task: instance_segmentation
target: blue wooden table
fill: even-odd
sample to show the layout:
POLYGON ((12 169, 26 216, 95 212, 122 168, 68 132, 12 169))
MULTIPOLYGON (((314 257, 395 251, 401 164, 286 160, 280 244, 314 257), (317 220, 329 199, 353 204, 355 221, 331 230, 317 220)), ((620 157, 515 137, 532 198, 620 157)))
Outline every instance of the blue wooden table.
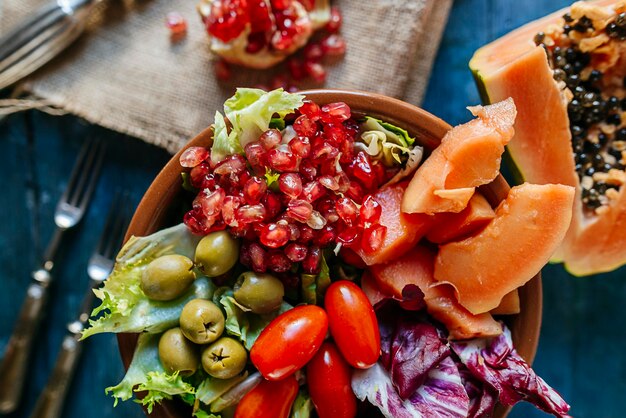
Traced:
MULTIPOLYGON (((65 324, 72 320, 87 282, 86 263, 104 223, 105 216, 115 190, 127 189, 137 202, 153 178, 169 157, 165 151, 87 124, 73 117, 54 117, 33 112, 12 116, 0 125, 0 176, 3 185, 0 197, 0 353, 4 351, 26 289, 30 270, 34 268, 53 229, 52 218, 55 205, 67 182, 68 172, 85 137, 99 134, 109 140, 108 157, 91 206, 82 224, 69 235, 54 272, 56 279, 52 292, 53 301, 40 331, 21 407, 11 418, 28 417, 39 392, 46 383, 64 333, 65 324)), ((623 352, 626 341, 625 315, 622 310, 626 296, 626 268, 613 273, 584 278, 572 278, 558 264, 544 268, 544 314, 541 340, 534 368, 572 404, 572 415, 578 418, 618 418, 626 416, 623 399, 626 393, 626 357, 623 352)), ((465 107, 480 101, 466 64, 476 48, 522 24, 566 5, 565 0, 458 0, 454 5, 432 76, 424 107, 453 125, 470 119, 465 107)), ((63 414, 64 418, 140 418, 144 414, 136 404, 128 401, 114 409, 112 399, 104 395, 104 388, 117 383, 124 376, 115 339, 112 335, 100 335, 86 341, 82 360, 63 414)), ((541 417, 546 415, 526 405, 518 405, 510 417, 541 417)))

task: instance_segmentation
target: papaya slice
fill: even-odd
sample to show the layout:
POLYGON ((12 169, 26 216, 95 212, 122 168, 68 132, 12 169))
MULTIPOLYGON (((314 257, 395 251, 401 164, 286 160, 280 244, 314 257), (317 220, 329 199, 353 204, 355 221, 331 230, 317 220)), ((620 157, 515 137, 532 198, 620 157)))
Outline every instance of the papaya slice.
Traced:
POLYGON ((365 294, 372 305, 374 306, 383 300, 388 296, 381 291, 377 283, 369 271, 365 271, 361 277, 361 288, 365 294))
POLYGON ((387 228, 383 243, 375 253, 368 253, 359 246, 352 248, 367 265, 372 265, 387 262, 407 252, 425 235, 430 228, 434 220, 433 216, 417 214, 406 214, 401 212, 401 203, 408 183, 404 182, 380 189, 373 196, 380 205, 382 210, 379 223, 387 228))
POLYGON ((453 285, 459 302, 473 314, 478 314, 490 311, 498 306, 505 295, 523 285, 538 273, 547 262, 564 237, 571 219, 571 209, 574 198, 574 188, 563 185, 534 185, 526 183, 511 189, 506 199, 502 201, 495 211, 496 216, 480 233, 461 241, 441 245, 435 262, 434 275, 436 280, 453 285))
POLYGON ((516 314, 520 313, 520 301, 518 289, 515 289, 504 296, 498 306, 489 312, 493 315, 509 315, 516 314))
POLYGON ((597 0, 575 3, 571 6, 520 28, 477 51, 469 63, 485 104, 513 97, 519 112, 515 125, 515 135, 506 148, 520 180, 538 184, 559 183, 576 187, 572 221, 565 239, 554 255, 552 261, 563 262, 568 271, 578 276, 610 271, 626 263, 626 153, 626 118, 623 114, 623 81, 626 74, 626 42, 616 28, 617 15, 626 11, 624 3, 617 0, 597 0))
POLYGON ((475 193, 468 203, 467 207, 458 213, 442 213, 434 215, 435 217, 434 224, 426 236, 426 239, 433 243, 441 244, 462 239, 476 232, 485 226, 495 217, 495 213, 488 201, 479 193, 475 193))
POLYGON ((511 99, 492 105, 483 107, 479 106, 468 108, 477 118, 467 123, 454 127, 445 135, 440 144, 417 170, 410 182, 402 201, 402 211, 408 213, 420 213, 431 214, 443 212, 460 212, 466 207, 476 187, 491 182, 499 173, 501 157, 505 146, 513 135, 513 125, 516 115, 516 107, 511 99))
POLYGON ((454 289, 447 285, 438 285, 434 277, 434 264, 436 253, 428 247, 421 245, 417 245, 406 254, 386 264, 371 266, 369 270, 380 290, 401 300, 402 296, 402 289, 409 284, 417 285, 424 292, 427 310, 434 318, 443 323, 450 332, 450 339, 464 339, 499 335, 502 331, 501 327, 489 313, 474 315, 458 303, 454 295, 454 289))

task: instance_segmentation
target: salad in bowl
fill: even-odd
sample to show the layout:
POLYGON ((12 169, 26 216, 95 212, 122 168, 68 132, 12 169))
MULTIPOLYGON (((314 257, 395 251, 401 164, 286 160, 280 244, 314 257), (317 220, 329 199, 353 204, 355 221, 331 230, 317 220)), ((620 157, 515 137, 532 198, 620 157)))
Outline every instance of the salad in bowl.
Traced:
POLYGON ((557 417, 567 416, 569 405, 529 367, 536 349, 541 313, 540 271, 566 232, 574 193, 569 186, 525 184, 509 189, 498 172, 504 145, 512 138, 515 107, 511 100, 471 109, 476 119, 454 128, 418 108, 384 96, 348 91, 313 91, 296 94, 278 90, 239 89, 215 115, 214 124, 189 143, 164 169, 143 198, 129 229, 129 237, 103 287, 95 291, 101 302, 82 338, 105 331, 119 333, 120 349, 128 371, 121 382, 106 389, 117 401, 136 397, 148 413, 163 417, 343 417, 368 416, 403 417, 503 417, 508 406, 524 400, 557 417))

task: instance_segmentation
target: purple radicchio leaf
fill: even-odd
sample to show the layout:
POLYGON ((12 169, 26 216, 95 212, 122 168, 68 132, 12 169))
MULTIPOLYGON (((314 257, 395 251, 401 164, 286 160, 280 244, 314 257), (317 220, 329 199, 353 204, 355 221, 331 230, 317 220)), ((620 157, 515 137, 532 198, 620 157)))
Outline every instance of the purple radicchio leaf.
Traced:
POLYGON ((474 377, 468 369, 461 362, 456 362, 465 390, 469 397, 469 407, 468 418, 489 418, 493 416, 494 409, 498 398, 497 393, 493 388, 474 377))
POLYGON ((368 401, 379 408, 383 415, 388 418, 466 418, 469 410, 469 399, 462 382, 455 362, 448 356, 434 368, 430 370, 424 383, 409 399, 403 400, 396 391, 391 381, 390 376, 380 363, 366 370, 357 370, 353 373, 352 382, 352 387, 357 398, 368 401))
POLYGON ((540 378, 520 356, 513 347, 510 331, 503 325, 504 333, 494 339, 476 339, 450 342, 452 349, 459 357, 461 361, 475 377, 491 386, 498 393, 500 402, 506 405, 512 405, 521 400, 528 401, 544 411, 559 417, 566 417, 570 407, 553 388, 540 378))
POLYGON ((408 399, 425 381, 429 372, 446 357, 450 356, 450 350, 447 344, 440 337, 437 329, 431 324, 404 319, 397 326, 391 349, 392 354, 390 371, 392 381, 402 399, 408 399))

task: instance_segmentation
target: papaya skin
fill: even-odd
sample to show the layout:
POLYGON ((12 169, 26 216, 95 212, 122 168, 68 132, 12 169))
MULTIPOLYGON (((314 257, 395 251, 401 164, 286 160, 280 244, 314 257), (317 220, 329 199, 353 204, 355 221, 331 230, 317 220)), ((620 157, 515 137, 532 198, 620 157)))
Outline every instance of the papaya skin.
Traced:
POLYGON ((571 219, 571 207, 574 197, 574 190, 571 186, 559 185, 535 185, 526 183, 511 189, 507 197, 495 210, 496 216, 484 229, 477 234, 464 240, 440 246, 434 269, 434 278, 440 282, 452 285, 455 289, 458 302, 474 315, 488 312, 497 307, 505 295, 523 285, 536 275, 547 262, 564 237, 571 219))
MULTIPOLYGON (((515 180, 540 184, 559 183, 576 187, 576 197, 573 203, 572 222, 565 238, 549 262, 563 262, 565 269, 573 275, 584 276, 611 271, 626 263, 626 197, 623 190, 601 213, 586 213, 583 208, 580 184, 576 174, 567 111, 567 100, 562 96, 549 67, 545 51, 533 42, 534 35, 559 19, 569 9, 564 9, 526 25, 479 49, 470 62, 470 67, 484 103, 495 102, 511 96, 520 110, 515 125, 515 136, 507 146, 510 162, 509 167, 515 180)), ((617 0, 596 0, 586 3, 608 8, 617 4, 617 0)))

